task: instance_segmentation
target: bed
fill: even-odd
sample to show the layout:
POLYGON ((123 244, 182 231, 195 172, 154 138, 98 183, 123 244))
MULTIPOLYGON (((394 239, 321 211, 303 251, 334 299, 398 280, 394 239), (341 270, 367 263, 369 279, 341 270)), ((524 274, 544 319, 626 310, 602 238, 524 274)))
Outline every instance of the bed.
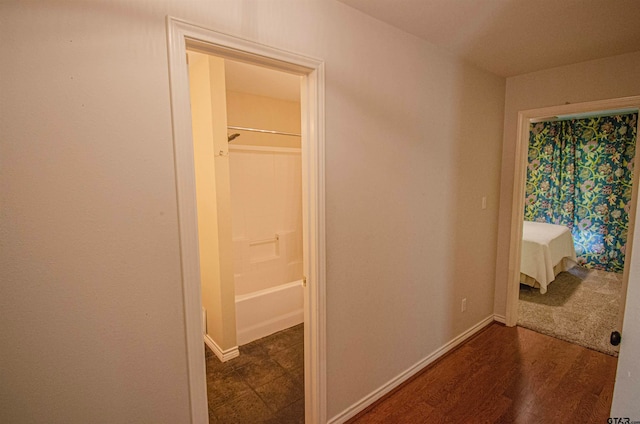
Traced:
POLYGON ((521 254, 521 264, 520 269, 521 275, 520 282, 540 289, 541 294, 546 293, 548 285, 555 279, 556 275, 573 267, 577 262, 576 253, 571 232, 566 226, 544 223, 525 221, 523 227, 523 236, 521 254))

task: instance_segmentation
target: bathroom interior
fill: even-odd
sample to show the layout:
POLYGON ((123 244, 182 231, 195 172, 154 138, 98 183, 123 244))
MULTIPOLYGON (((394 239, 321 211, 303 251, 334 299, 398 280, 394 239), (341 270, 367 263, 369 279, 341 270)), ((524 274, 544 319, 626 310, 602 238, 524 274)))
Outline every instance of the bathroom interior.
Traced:
POLYGON ((300 76, 210 55, 203 52, 188 51, 188 62, 191 102, 202 298, 202 322, 207 364, 207 379, 210 415, 212 420, 235 415, 249 420, 251 416, 304 419, 304 325, 302 183, 300 97, 300 76))

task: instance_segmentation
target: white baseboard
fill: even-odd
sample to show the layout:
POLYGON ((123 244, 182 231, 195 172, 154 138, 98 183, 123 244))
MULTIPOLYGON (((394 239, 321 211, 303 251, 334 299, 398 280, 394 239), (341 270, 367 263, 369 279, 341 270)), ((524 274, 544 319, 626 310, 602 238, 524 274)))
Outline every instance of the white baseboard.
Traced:
POLYGON ((225 362, 229 360, 239 356, 239 350, 238 346, 235 346, 226 350, 222 350, 212 338, 208 334, 204 334, 204 340, 205 344, 209 347, 220 360, 221 362, 225 362))
POLYGON ((326 424, 341 424, 352 418, 410 378, 435 361, 471 337, 495 320, 495 315, 490 315, 438 349, 377 389, 329 420, 326 424))
POLYGON ((495 313, 493 317, 495 321, 504 324, 506 324, 506 317, 502 315, 496 314, 495 313))

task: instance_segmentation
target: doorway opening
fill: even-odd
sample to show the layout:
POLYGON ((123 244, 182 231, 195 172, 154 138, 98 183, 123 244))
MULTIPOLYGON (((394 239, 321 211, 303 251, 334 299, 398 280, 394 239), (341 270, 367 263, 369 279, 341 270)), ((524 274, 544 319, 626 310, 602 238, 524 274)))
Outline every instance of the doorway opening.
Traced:
MULTIPOLYGON (((531 159, 532 150, 534 157, 536 148, 529 145, 531 127, 541 131, 546 127, 541 123, 567 116, 575 119, 591 117, 590 123, 597 125, 600 121, 596 116, 616 115, 637 113, 640 102, 640 97, 627 98, 559 106, 520 112, 518 118, 518 133, 516 145, 516 156, 511 224, 511 233, 509 259, 509 278, 507 286, 507 304, 506 325, 513 326, 518 323, 518 310, 521 287, 527 292, 531 291, 528 301, 534 298, 545 300, 540 304, 548 303, 540 293, 546 291, 546 281, 541 291, 541 284, 529 280, 536 288, 529 290, 526 285, 520 286, 524 276, 522 266, 526 267, 531 260, 528 255, 538 247, 531 238, 542 237, 532 232, 538 230, 529 228, 538 224, 527 222, 528 227, 524 228, 526 207, 530 203, 535 204, 536 196, 534 192, 541 190, 531 185, 542 183, 530 181, 527 189, 527 170, 531 176, 539 161, 535 158, 531 159), (523 232, 530 234, 523 240, 523 232)), ((617 319, 612 319, 617 330, 621 332, 629 271, 632 258, 631 252, 637 203, 639 163, 638 155, 634 154, 630 167, 634 169, 632 180, 631 198, 628 204, 628 232, 625 236, 626 240, 626 258, 621 275, 613 276, 619 281, 610 281, 614 286, 618 285, 620 294, 619 307, 615 312, 617 319)), ((592 283, 589 278, 597 280, 595 284, 606 290, 606 279, 612 277, 608 273, 598 274, 601 270, 592 272, 580 267, 573 267, 574 261, 562 259, 557 265, 549 258, 550 267, 557 267, 549 272, 548 280, 554 281, 555 275, 559 276, 557 287, 549 283, 549 289, 565 289, 574 282, 576 287, 582 282, 592 283), (558 274, 564 264, 569 273, 558 274)), ((560 246, 564 237, 569 237, 569 243, 572 248, 571 230, 567 230, 562 234, 558 234, 541 244, 543 250, 560 246)), ((553 318, 543 317, 539 321, 550 321, 541 325, 553 326, 553 318)), ((574 233, 591 222, 585 221, 574 229, 574 233)), ((604 225, 596 225, 600 231, 607 231, 604 225)), ((535 308, 520 308, 520 313, 526 312, 535 308)), ((637 132, 638 126, 636 118, 632 129, 637 132)), ((534 220, 535 213, 529 213, 528 220, 534 220)), ((551 332, 543 331, 552 335, 556 328, 550 328, 551 332)), ((563 254, 562 257, 571 257, 571 253, 563 254)), ((564 297, 574 296, 573 291, 564 297)), ((554 230, 557 228, 545 228, 541 230, 554 230)), ((579 325, 589 325, 586 321, 579 325)), ((586 155, 586 151, 577 154, 586 155)), ((609 170, 601 168, 604 173, 609 170)), ((548 190, 545 184, 543 191, 548 190)), ((606 189, 611 189, 611 184, 606 189)), ((582 213, 588 208, 583 208, 582 213)))
MULTIPOLYGON (((302 289, 303 301, 304 341, 304 415, 306 422, 322 422, 326 420, 325 357, 325 324, 324 203, 324 150, 323 127, 324 118, 323 73, 323 62, 199 27, 168 16, 167 21, 175 159, 183 275, 184 306, 192 423, 208 423, 208 415, 203 338, 204 323, 202 311, 201 274, 212 268, 233 275, 233 257, 230 249, 225 249, 227 260, 222 260, 225 255, 221 249, 216 256, 219 260, 217 266, 207 268, 199 250, 198 213, 194 140, 190 102, 188 67, 186 61, 188 51, 296 75, 300 80, 300 143, 302 271, 302 285, 297 281, 290 282, 302 289)), ((215 145, 211 152, 219 158, 229 158, 229 146, 251 131, 240 125, 232 125, 245 129, 229 128, 225 121, 217 119, 210 128, 223 134, 224 143, 215 145)), ((224 327, 219 319, 212 325, 220 325, 221 342, 212 344, 216 355, 226 361, 238 355, 237 340, 234 344, 235 323, 224 327)), ((220 299, 232 299, 232 302, 219 302, 221 319, 235 320, 235 295, 234 290, 221 289, 217 293, 220 299), (226 311, 222 304, 229 305, 226 311)), ((276 234, 267 240, 253 240, 261 257, 269 256, 287 234, 276 234)), ((218 234, 226 232, 225 240, 232 240, 232 225, 218 227, 218 234)), ((213 322, 207 319, 207 327, 213 322)), ((263 130, 271 128, 250 128, 263 130)))
POLYGON ((262 422, 269 419, 279 422, 302 422, 304 418, 304 298, 301 166, 300 76, 189 50, 188 61, 194 148, 203 318, 209 413, 214 421, 262 422))

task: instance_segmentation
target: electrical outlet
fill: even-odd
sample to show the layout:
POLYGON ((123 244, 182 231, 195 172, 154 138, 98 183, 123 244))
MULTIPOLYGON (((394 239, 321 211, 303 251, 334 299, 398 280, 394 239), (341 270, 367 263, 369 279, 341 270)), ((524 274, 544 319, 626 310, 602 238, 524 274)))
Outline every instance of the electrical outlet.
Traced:
POLYGON ((461 312, 465 312, 467 307, 467 299, 465 298, 463 298, 461 304, 461 312))

